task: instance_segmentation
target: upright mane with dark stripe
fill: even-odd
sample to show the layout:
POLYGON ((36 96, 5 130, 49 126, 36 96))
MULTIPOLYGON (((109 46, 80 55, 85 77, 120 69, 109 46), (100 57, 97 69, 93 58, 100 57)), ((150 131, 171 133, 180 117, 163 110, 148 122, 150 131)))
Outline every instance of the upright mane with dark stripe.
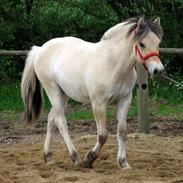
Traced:
POLYGON ((123 27, 128 24, 129 30, 127 30, 127 36, 131 35, 131 33, 133 33, 136 29, 136 32, 133 37, 134 41, 135 40, 143 39, 150 31, 152 32, 161 40, 163 35, 163 31, 161 25, 155 21, 156 19, 152 20, 154 19, 144 20, 143 18, 143 25, 142 23, 139 27, 138 23, 141 18, 142 20, 142 17, 135 17, 126 20, 120 23, 119 23, 105 32, 101 39, 102 40, 107 40, 113 38, 117 35, 121 35, 122 31, 123 31, 123 27))
MULTIPOLYGON (((153 32, 161 41, 163 35, 163 31, 161 26, 159 24, 155 23, 153 23, 155 22, 151 19, 147 20, 144 20, 144 24, 139 27, 136 33, 135 35, 134 33, 134 38, 135 40, 142 39, 146 36, 149 31, 153 32)), ((133 24, 129 29, 128 33, 127 34, 128 37, 137 27, 138 26, 138 22, 141 17, 135 17, 133 18, 128 19, 124 22, 127 22, 126 25, 129 24, 133 24)))

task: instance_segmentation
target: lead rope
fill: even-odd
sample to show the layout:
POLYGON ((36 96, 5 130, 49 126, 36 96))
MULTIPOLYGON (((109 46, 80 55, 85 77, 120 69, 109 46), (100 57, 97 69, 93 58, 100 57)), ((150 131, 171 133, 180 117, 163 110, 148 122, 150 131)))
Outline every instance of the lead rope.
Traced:
POLYGON ((183 87, 183 83, 182 85, 180 82, 178 82, 171 78, 166 75, 162 74, 164 75, 161 75, 162 77, 180 86, 183 87))

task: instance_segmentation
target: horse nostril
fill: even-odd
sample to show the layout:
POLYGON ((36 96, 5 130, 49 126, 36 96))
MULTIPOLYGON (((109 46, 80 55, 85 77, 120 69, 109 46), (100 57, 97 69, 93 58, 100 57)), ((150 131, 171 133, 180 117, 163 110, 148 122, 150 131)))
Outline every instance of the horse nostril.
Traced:
POLYGON ((153 75, 155 75, 159 72, 157 71, 159 70, 155 69, 154 68, 153 75))

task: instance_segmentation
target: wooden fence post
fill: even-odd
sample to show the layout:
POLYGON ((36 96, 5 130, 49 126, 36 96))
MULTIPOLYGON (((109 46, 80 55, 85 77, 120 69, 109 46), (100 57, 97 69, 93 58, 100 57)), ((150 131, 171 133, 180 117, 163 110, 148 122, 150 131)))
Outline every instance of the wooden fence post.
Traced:
POLYGON ((145 70, 143 65, 141 64, 136 64, 137 76, 137 107, 138 117, 138 131, 142 133, 149 133, 150 129, 149 128, 150 124, 148 116, 148 102, 149 98, 148 93, 148 74, 146 70, 145 70))

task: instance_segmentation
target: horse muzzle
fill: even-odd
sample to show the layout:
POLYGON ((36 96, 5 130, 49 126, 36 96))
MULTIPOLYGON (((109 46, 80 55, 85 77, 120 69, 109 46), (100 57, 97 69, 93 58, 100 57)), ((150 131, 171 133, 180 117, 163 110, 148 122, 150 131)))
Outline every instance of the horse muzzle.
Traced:
POLYGON ((146 63, 146 65, 147 71, 148 71, 150 75, 154 77, 155 76, 160 76, 165 75, 166 77, 167 73, 164 67, 161 62, 156 63, 158 62, 156 62, 150 61, 146 63))
POLYGON ((159 75, 163 75, 167 76, 167 73, 165 69, 163 69, 159 70, 155 68, 153 71, 152 75, 154 76, 159 75))

